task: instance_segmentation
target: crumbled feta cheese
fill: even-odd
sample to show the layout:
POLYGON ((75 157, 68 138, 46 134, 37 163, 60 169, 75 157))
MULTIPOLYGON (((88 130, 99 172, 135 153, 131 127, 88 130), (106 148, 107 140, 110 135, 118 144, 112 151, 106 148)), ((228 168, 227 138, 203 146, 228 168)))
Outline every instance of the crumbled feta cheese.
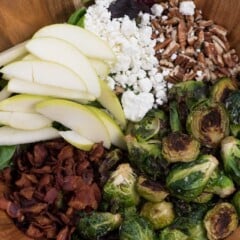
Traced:
POLYGON ((161 16, 164 9, 162 6, 163 5, 158 4, 154 4, 151 9, 152 14, 159 17, 161 16))
POLYGON ((197 76, 200 77, 202 76, 203 72, 200 70, 199 69, 196 73, 197 76))
MULTIPOLYGON (((113 89, 117 86, 121 87, 128 93, 124 93, 122 98, 123 108, 126 115, 127 119, 134 121, 138 121, 153 107, 154 103, 158 105, 158 103, 162 104, 166 99, 166 90, 167 84, 164 79, 164 75, 158 72, 159 63, 156 57, 154 48, 157 40, 152 38, 153 31, 151 25, 151 20, 154 16, 147 13, 139 13, 140 24, 137 25, 135 20, 130 19, 127 15, 121 18, 111 19, 111 14, 108 10, 109 5, 115 0, 97 0, 94 5, 89 7, 85 16, 85 28, 94 33, 107 42, 114 52, 117 60, 115 64, 111 64, 110 76, 106 80, 109 86, 113 89), (125 102, 129 101, 130 106, 125 102), (129 89, 131 90, 129 94, 129 89)), ((162 14, 163 8, 161 5, 157 4, 151 8, 156 17, 157 16, 162 14)), ((162 34, 161 42, 165 40, 162 34)))
POLYGON ((173 60, 173 61, 177 58, 177 54, 175 53, 171 55, 171 60, 173 60))
POLYGON ((132 91, 128 90, 123 93, 122 98, 121 100, 124 111, 126 118, 134 122, 139 121, 143 118, 148 111, 152 109, 154 102, 154 98, 152 93, 148 93, 142 92, 138 94, 136 94, 132 91))
POLYGON ((195 11, 195 7, 196 7, 193 1, 184 1, 180 3, 179 9, 180 13, 182 13, 184 15, 194 15, 195 11))

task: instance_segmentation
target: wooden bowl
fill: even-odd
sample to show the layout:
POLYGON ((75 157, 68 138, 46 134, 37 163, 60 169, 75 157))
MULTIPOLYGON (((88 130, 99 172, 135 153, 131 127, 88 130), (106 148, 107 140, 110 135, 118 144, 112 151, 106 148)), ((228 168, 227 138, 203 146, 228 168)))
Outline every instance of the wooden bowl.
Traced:
MULTIPOLYGON (((81 0, 5 0, 1 0, 0 15, 0 51, 8 48, 31 37, 33 33, 41 27, 48 24, 58 22, 64 22, 75 9, 82 5, 81 0)), ((227 28, 229 32, 228 37, 232 47, 236 49, 240 56, 240 28, 239 24, 240 0, 195 0, 198 8, 202 9, 205 18, 214 20, 217 23, 227 28)), ((2 211, 0 211, 0 239, 11 240, 16 238, 19 240, 31 240, 31 239, 22 234, 13 224, 6 214, 2 211)), ((227 239, 228 240, 240 240, 240 227, 227 239)), ((0 182, 0 194, 7 190, 0 182)))

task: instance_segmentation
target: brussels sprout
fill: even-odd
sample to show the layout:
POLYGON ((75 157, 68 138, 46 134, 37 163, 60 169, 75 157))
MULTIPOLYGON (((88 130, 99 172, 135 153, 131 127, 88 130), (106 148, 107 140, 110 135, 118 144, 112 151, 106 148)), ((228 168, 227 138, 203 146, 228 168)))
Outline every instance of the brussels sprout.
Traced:
POLYGON ((213 195, 214 197, 213 193, 203 192, 193 200, 193 202, 198 203, 206 203, 210 201, 211 199, 212 201, 213 195))
POLYGON ((157 203, 148 202, 144 204, 141 210, 140 215, 144 217, 149 220, 152 224, 155 230, 161 229, 173 223, 174 219, 175 219, 175 215, 172 203, 164 201, 157 203))
POLYGON ((192 162, 178 164, 171 169, 168 175, 166 180, 166 184, 171 193, 178 198, 184 200, 188 202, 193 200, 202 193, 213 172, 218 165, 218 160, 214 156, 210 155, 202 155, 196 160, 192 162))
POLYGON ((221 203, 219 203, 214 207, 208 211, 204 218, 204 225, 207 231, 207 235, 209 240, 214 240, 223 239, 230 235, 237 227, 238 225, 238 216, 234 207, 232 204, 225 202, 221 203))
POLYGON ((129 122, 127 128, 126 133, 136 137, 137 141, 145 141, 155 137, 155 136, 159 135, 163 135, 167 130, 166 125, 167 127, 167 118, 163 110, 153 110, 148 112, 144 118, 140 121, 135 123, 133 122, 129 122))
POLYGON ((219 80, 214 84, 212 89, 211 94, 212 99, 216 102, 220 102, 224 103, 226 99, 227 99, 231 92, 232 92, 238 89, 237 82, 229 78, 223 78, 219 80))
POLYGON ((240 140, 232 136, 229 136, 224 139, 221 144, 221 154, 223 161, 224 165, 224 169, 227 174, 234 180, 236 184, 240 185, 240 140))
POLYGON ((167 136, 163 138, 162 147, 162 154, 165 159, 170 163, 179 162, 189 162, 194 160, 198 157, 200 150, 200 146, 199 142, 194 139, 190 136, 179 132, 174 132, 176 133, 171 133, 167 136))
POLYGON ((177 100, 177 102, 185 102, 189 109, 193 106, 198 102, 204 99, 208 96, 208 88, 203 82, 193 81, 185 81, 187 82, 183 82, 176 84, 170 89, 169 94, 169 98, 177 100))
POLYGON ((97 239, 102 236, 106 235, 107 233, 116 229, 121 225, 122 219, 120 214, 114 214, 106 212, 94 212, 90 214, 85 214, 79 221, 77 225, 77 229, 80 235, 87 239, 94 240, 92 239, 97 239))
POLYGON ((240 191, 239 191, 234 194, 232 202, 238 214, 238 215, 240 219, 240 191))
POLYGON ((230 125, 230 129, 231 135, 232 135, 237 138, 240 138, 240 124, 232 124, 230 125))
POLYGON ((161 153, 161 145, 159 141, 153 140, 148 141, 140 142, 134 137, 130 135, 125 136, 126 141, 128 150, 129 158, 130 163, 137 169, 142 173, 143 173, 154 179, 159 178, 162 174, 162 170, 161 170, 163 163, 163 161, 161 153))
POLYGON ((169 194, 164 187, 160 183, 149 180, 142 176, 141 175, 138 179, 137 184, 137 192, 138 192, 140 196, 149 201, 154 202, 160 202, 166 198, 169 194))
POLYGON ((103 191, 103 195, 104 199, 117 205, 119 205, 119 207, 127 207, 137 205, 139 201, 139 196, 136 191, 136 177, 132 169, 129 164, 122 164, 118 166, 118 167, 111 175, 104 186, 103 191))
POLYGON ((226 99, 225 104, 227 110, 229 114, 230 122, 234 124, 240 124, 240 90, 239 90, 230 94, 230 96, 226 99))
POLYGON ((225 175, 223 171, 219 171, 217 168, 212 174, 210 178, 204 191, 209 193, 213 193, 218 195, 222 198, 224 198, 230 195, 235 191, 235 187, 233 182, 229 177, 225 175))
POLYGON ((206 231, 203 224, 202 219, 201 220, 197 220, 193 218, 187 217, 179 217, 179 219, 178 217, 172 226, 171 224, 171 228, 177 229, 182 232, 186 235, 188 236, 187 240, 205 240, 207 239, 206 235, 206 231))
POLYGON ((137 216, 126 218, 124 220, 120 228, 119 235, 119 239, 122 240, 156 240, 156 236, 152 226, 147 220, 137 215, 137 216))
POLYGON ((177 229, 166 228, 161 231, 159 236, 159 240, 189 240, 188 236, 181 231, 177 229))
POLYGON ((172 132, 175 132, 182 131, 181 121, 180 116, 178 110, 178 106, 176 101, 172 101, 171 103, 170 101, 169 107, 170 123, 170 127, 172 132))
POLYGON ((205 100, 194 107, 187 119, 187 128, 190 133, 199 141, 205 146, 210 148, 217 147, 220 142, 223 138, 229 134, 229 120, 228 115, 223 105, 219 103, 213 102, 209 100, 205 100))

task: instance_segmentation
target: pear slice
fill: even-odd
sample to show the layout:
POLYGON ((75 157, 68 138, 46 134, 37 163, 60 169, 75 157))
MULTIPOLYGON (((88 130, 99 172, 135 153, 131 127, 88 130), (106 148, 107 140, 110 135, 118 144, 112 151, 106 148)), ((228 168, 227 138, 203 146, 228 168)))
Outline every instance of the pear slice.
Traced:
POLYGON ((14 128, 26 130, 31 130, 38 129, 51 126, 52 122, 51 120, 46 117, 41 115, 42 114, 34 113, 28 113, 16 112, 12 112, 0 111, 0 123, 4 125, 10 126, 14 128))
POLYGON ((65 126, 77 132, 77 133, 95 143, 103 142, 104 146, 108 149, 111 145, 110 138, 108 131, 101 119, 94 113, 85 106, 77 103, 65 100, 57 99, 51 99, 38 103, 36 106, 36 111, 53 120, 59 122, 65 126))
POLYGON ((34 130, 26 130, 16 129, 11 127, 5 126, 1 127, 0 128, 0 145, 14 145, 30 143, 58 138, 60 136, 57 130, 51 127, 34 130))
POLYGON ((23 94, 18 94, 20 95, 15 95, 11 97, 5 99, 0 102, 0 109, 1 111, 18 112, 27 112, 34 113, 35 111, 35 105, 39 102, 49 99, 48 97, 44 96, 33 95, 23 94))
POLYGON ((24 60, 38 60, 40 59, 35 56, 31 54, 28 54, 26 55, 21 59, 24 60))
POLYGON ((95 143, 77 133, 73 131, 59 131, 59 134, 68 142, 72 145, 79 149, 86 151, 92 150, 91 149, 93 145, 95 143))
POLYGON ((7 86, 5 86, 0 92, 0 101, 5 99, 9 97, 10 95, 11 97, 12 92, 8 91, 7 86))
POLYGON ((24 80, 36 83, 43 84, 60 87, 68 89, 71 89, 83 91, 88 91, 85 83, 76 73, 65 67, 61 65, 52 62, 37 60, 25 60, 23 61, 17 61, 9 64, 4 67, 0 70, 7 78, 15 78, 24 80))
POLYGON ((100 97, 97 98, 98 102, 110 112, 118 122, 122 128, 125 128, 126 124, 126 120, 125 115, 120 102, 117 96, 116 95, 110 88, 105 81, 101 80, 100 83, 101 89, 101 93, 100 97))
POLYGON ((108 64, 100 60, 94 59, 89 59, 91 63, 91 64, 95 70, 97 74, 100 78, 101 79, 106 79, 106 78, 108 75, 110 71, 110 68, 108 64))
POLYGON ((94 96, 86 92, 83 92, 78 90, 74 90, 57 87, 52 86, 43 84, 39 84, 30 82, 24 80, 16 79, 11 79, 8 84, 7 87, 8 91, 14 92, 17 93, 32 94, 39 95, 56 97, 61 98, 65 98, 75 100, 86 103, 87 101, 91 101, 96 100, 94 96))
POLYGON ((23 42, 19 44, 18 44, 13 47, 6 50, 0 53, 0 66, 3 66, 19 58, 24 56, 27 52, 25 46, 27 42, 23 42))
POLYGON ((37 31, 33 37, 35 38, 46 37, 52 37, 61 39, 66 41, 70 43, 76 47, 86 56, 90 58, 103 59, 101 60, 115 61, 115 56, 112 50, 108 44, 96 35, 92 33, 85 29, 81 28, 80 27, 68 24, 51 24, 53 25, 46 26, 37 31))
POLYGON ((85 83, 87 87, 89 93, 97 97, 100 96, 100 85, 98 77, 96 73, 88 59, 76 48, 67 42, 56 38, 49 38, 40 38, 32 39, 27 43, 26 47, 29 51, 32 54, 43 60, 54 62, 65 66, 70 69, 78 75, 85 83))
POLYGON ((108 130, 112 144, 120 148, 125 149, 126 149, 126 144, 124 136, 120 128, 116 123, 107 113, 102 110, 92 106, 88 106, 88 108, 92 111, 101 119, 108 130))

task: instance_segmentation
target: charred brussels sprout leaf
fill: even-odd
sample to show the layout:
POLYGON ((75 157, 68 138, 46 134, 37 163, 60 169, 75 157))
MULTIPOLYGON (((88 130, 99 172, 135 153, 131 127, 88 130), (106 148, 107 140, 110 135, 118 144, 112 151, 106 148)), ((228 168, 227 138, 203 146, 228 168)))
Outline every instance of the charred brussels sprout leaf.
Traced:
POLYGON ((129 160, 132 165, 142 173, 143 173, 154 179, 158 178, 158 177, 162 176, 162 167, 164 164, 161 153, 161 145, 159 141, 151 140, 142 142, 136 141, 138 140, 134 137, 130 135, 129 135, 125 137, 127 145, 129 156, 129 160))
POLYGON ((164 112, 160 110, 154 110, 149 112, 148 112, 146 116, 140 121, 135 123, 131 122, 129 122, 127 129, 127 134, 129 134, 136 137, 138 141, 145 141, 155 137, 155 136, 159 135, 163 135, 167 130, 166 126, 167 124, 167 118, 164 112))
POLYGON ((238 216, 236 211, 233 205, 229 203, 223 202, 224 203, 219 203, 213 207, 213 208, 208 211, 204 218, 204 225, 207 231, 207 235, 209 240, 214 240, 223 239, 230 235, 237 227, 238 225, 238 216))
POLYGON ((181 231, 177 229, 166 228, 161 231, 159 236, 159 240, 189 240, 188 236, 181 231))
POLYGON ((234 180, 236 184, 240 185, 240 140, 234 137, 230 136, 229 136, 222 141, 221 146, 221 154, 223 161, 224 165, 224 169, 227 174, 234 180))
POLYGON ((136 191, 136 177, 132 169, 129 164, 122 164, 118 166, 118 167, 111 175, 110 177, 104 186, 103 191, 103 195, 104 199, 120 207, 128 207, 133 206, 138 204, 139 200, 139 196, 137 192, 136 191))
POLYGON ((156 236, 152 226, 147 220, 139 216, 135 216, 133 217, 125 218, 120 228, 119 235, 119 239, 122 240, 156 240, 156 236))
POLYGON ((206 203, 212 200, 213 196, 214 196, 213 193, 203 192, 192 201, 195 203, 206 203))
POLYGON ((207 100, 200 103, 194 107, 188 117, 187 122, 187 128, 190 133, 203 145, 212 148, 217 147, 221 140, 229 134, 229 119, 226 110, 222 104, 210 101, 211 100, 207 100))
POLYGON ((177 133, 172 133, 167 136, 163 138, 162 148, 162 152, 163 156, 169 163, 180 162, 189 162, 194 160, 198 157, 200 150, 200 145, 198 141, 194 139, 190 136, 182 133, 176 132, 177 133))
POLYGON ((87 239, 91 240, 96 239, 107 234, 107 233, 116 229, 121 225, 122 219, 120 214, 114 214, 106 212, 93 212, 95 213, 87 214, 80 218, 79 222, 77 225, 77 229, 80 235, 87 239))
POLYGON ((170 124, 171 131, 174 132, 182 131, 181 121, 179 113, 178 105, 176 101, 172 101, 171 103, 170 101, 169 108, 170 124))
POLYGON ((185 81, 187 82, 183 82, 176 84, 170 89, 169 96, 170 99, 174 99, 178 102, 185 102, 189 109, 193 106, 198 102, 208 97, 208 88, 203 82, 193 81, 185 81))
POLYGON ((175 219, 175 215, 172 203, 164 201, 163 201, 159 203, 155 203, 149 202, 145 203, 142 208, 141 211, 140 215, 144 217, 150 221, 156 230, 161 229, 173 223, 174 219, 175 219))
POLYGON ((214 85, 212 89, 211 94, 212 99, 216 102, 219 102, 224 103, 226 99, 227 99, 231 92, 232 92, 238 89, 237 83, 233 80, 229 78, 223 78, 219 80, 214 84, 214 85))
POLYGON ((140 196, 149 201, 154 202, 160 202, 166 198, 169 194, 166 190, 161 183, 149 180, 142 176, 141 175, 138 179, 137 184, 137 192, 138 192, 140 196))
POLYGON ((213 193, 218 195, 222 198, 224 198, 231 195, 235 190, 235 187, 233 181, 229 177, 225 175, 223 171, 215 170, 211 176, 205 189, 203 190, 208 193, 213 193))
POLYGON ((171 193, 178 198, 184 200, 188 202, 192 201, 198 196, 202 193, 213 172, 218 165, 218 160, 214 156, 210 155, 202 155, 196 160, 192 162, 186 163, 182 163, 175 166, 173 168, 169 173, 166 180, 166 184, 171 193))
POLYGON ((240 124, 240 90, 237 91, 232 93, 226 100, 225 105, 227 110, 229 114, 230 122, 234 124, 240 124))

